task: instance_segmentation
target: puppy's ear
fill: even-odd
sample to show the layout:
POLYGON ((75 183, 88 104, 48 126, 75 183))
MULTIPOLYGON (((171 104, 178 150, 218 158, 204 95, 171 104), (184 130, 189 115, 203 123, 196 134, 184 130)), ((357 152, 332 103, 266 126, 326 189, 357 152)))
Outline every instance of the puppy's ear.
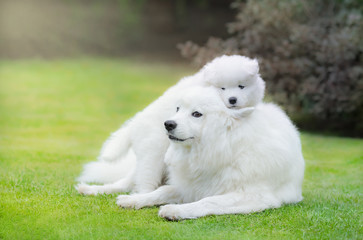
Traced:
POLYGON ((249 116, 255 109, 254 107, 245 107, 247 108, 238 109, 240 110, 227 109, 227 114, 228 114, 233 118, 238 119, 249 116))
POLYGON ((216 74, 215 70, 214 70, 212 65, 210 64, 212 63, 208 63, 207 66, 206 64, 202 70, 204 82, 207 83, 211 84, 215 78, 216 74))
POLYGON ((254 59, 250 61, 248 65, 249 65, 248 69, 248 73, 252 76, 254 76, 258 74, 259 72, 259 65, 257 59, 254 59))

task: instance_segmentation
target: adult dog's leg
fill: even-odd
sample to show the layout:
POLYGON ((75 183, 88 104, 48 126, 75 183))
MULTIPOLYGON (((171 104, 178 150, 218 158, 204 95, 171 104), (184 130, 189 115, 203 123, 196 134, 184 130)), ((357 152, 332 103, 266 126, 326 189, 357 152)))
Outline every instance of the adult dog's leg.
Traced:
POLYGON ((165 165, 163 160, 164 158, 165 151, 160 151, 161 147, 157 148, 156 147, 154 152, 150 150, 145 155, 145 152, 137 154, 137 162, 135 176, 135 186, 132 192, 139 193, 148 193, 153 191, 158 188, 161 184, 165 168, 165 165))
POLYGON ((143 194, 123 195, 118 196, 117 199, 116 203, 121 207, 128 208, 133 208, 138 209, 144 207, 160 205, 170 203, 176 203, 180 202, 180 195, 173 186, 167 185, 165 185, 161 187, 152 192, 143 194))
POLYGON ((201 217, 208 215, 237 214, 245 214, 249 213, 262 211, 269 208, 275 208, 280 206, 282 203, 270 194, 256 194, 230 193, 228 194, 208 197, 196 202, 185 204, 173 204, 162 206, 159 211, 159 216, 171 220, 191 219, 201 217))
POLYGON ((80 194, 87 195, 107 194, 123 192, 128 192, 132 190, 133 184, 133 173, 130 173, 129 175, 115 182, 110 184, 100 185, 90 185, 82 183, 79 184, 75 187, 80 194))

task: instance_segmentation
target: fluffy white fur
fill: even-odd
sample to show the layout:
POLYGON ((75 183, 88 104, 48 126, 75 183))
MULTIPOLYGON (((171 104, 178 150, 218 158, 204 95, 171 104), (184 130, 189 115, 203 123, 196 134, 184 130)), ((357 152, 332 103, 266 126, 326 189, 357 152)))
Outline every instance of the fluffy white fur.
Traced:
POLYGON ((215 89, 201 88, 194 88, 185 95, 177 105, 178 111, 168 122, 174 124, 175 129, 169 128, 168 132, 171 142, 165 156, 165 162, 169 171, 168 185, 163 186, 150 193, 129 195, 120 195, 117 199, 117 204, 122 207, 131 208, 141 208, 147 206, 170 204, 160 208, 159 216, 172 220, 196 218, 213 214, 245 214, 272 208, 277 208, 286 203, 295 203, 302 200, 302 184, 304 172, 304 163, 298 131, 283 111, 274 104, 258 104, 253 111, 239 110, 233 110, 240 112, 239 117, 235 119, 233 112, 225 107, 218 97, 215 89))
POLYGON ((260 78, 257 61, 246 57, 234 55, 236 56, 224 56, 214 59, 193 76, 184 78, 177 84, 168 90, 164 94, 142 111, 137 114, 112 135, 103 145, 97 162, 89 163, 77 181, 84 182, 95 182, 106 183, 121 179, 114 183, 103 186, 92 186, 82 183, 77 186, 78 191, 83 194, 91 194, 134 191, 142 193, 155 190, 162 182, 165 166, 163 162, 164 156, 169 145, 169 141, 164 129, 163 122, 175 113, 175 106, 181 95, 197 86, 212 86, 219 89, 218 99, 222 98, 227 108, 238 109, 245 107, 252 107, 259 103, 263 98, 265 86, 264 81, 260 78), (231 96, 237 99, 233 105, 229 101, 231 96), (134 159, 134 168, 130 167, 130 158, 134 159), (128 157, 124 156, 132 148, 134 156, 130 153, 128 157), (116 161, 117 165, 111 164, 116 161), (114 170, 108 172, 110 168, 114 170))
POLYGON ((237 108, 252 107, 261 102, 264 96, 265 87, 265 83, 261 78, 259 74, 259 66, 257 60, 253 60, 242 56, 234 55, 232 56, 223 56, 215 59, 211 62, 205 65, 202 70, 203 74, 203 78, 207 83, 207 85, 213 86, 219 89, 219 93, 226 106, 230 108, 237 108), (234 97, 236 99, 236 103, 232 105, 229 100, 234 97))

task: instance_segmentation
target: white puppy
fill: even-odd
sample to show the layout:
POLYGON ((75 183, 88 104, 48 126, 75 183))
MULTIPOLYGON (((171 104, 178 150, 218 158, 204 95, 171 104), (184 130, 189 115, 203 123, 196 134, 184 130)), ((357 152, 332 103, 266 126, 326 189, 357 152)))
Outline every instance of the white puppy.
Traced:
POLYGON ((219 89, 219 99, 222 98, 227 108, 238 109, 246 107, 252 107, 261 102, 264 95, 265 84, 259 75, 259 67, 257 61, 246 57, 234 55, 236 56, 223 56, 215 59, 194 75, 183 79, 176 85, 168 90, 159 98, 138 114, 113 134, 103 145, 98 161, 86 165, 85 170, 78 180, 82 182, 108 182, 122 178, 118 182, 101 186, 92 186, 85 184, 80 184, 76 187, 80 193, 94 195, 100 193, 126 192, 130 191, 137 192, 149 192, 154 190, 161 184, 165 167, 163 161, 169 142, 164 130, 163 122, 174 114, 176 104, 181 94, 197 86, 213 86, 219 89), (136 166, 132 159, 136 158, 136 166), (126 153, 130 154, 125 158, 126 153))
POLYGON ((231 116, 232 111, 226 108, 216 96, 215 90, 206 88, 200 89, 196 88, 184 96, 177 106, 177 113, 165 123, 171 143, 164 158, 169 170, 169 176, 168 185, 163 186, 150 193, 130 195, 120 195, 116 201, 119 206, 129 208, 141 208, 147 206, 170 204, 160 208, 159 215, 170 220, 187 219, 211 215, 246 213, 260 211, 270 208, 277 208, 286 203, 295 203, 302 200, 301 190, 304 172, 304 161, 298 132, 284 112, 274 104, 259 104, 254 111, 236 110, 241 112, 237 119, 231 116))
POLYGON ((204 66, 202 70, 203 74, 203 78, 207 86, 213 86, 218 88, 223 101, 228 108, 234 108, 236 109, 254 106, 261 102, 264 96, 265 87, 265 83, 259 75, 259 66, 257 60, 253 60, 242 56, 235 55, 233 56, 225 56, 219 57, 204 66))

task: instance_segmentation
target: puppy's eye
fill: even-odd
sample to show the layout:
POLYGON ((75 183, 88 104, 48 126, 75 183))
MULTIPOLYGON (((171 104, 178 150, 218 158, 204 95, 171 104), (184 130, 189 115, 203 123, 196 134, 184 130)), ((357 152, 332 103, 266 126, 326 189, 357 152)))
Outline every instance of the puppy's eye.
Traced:
POLYGON ((237 86, 241 89, 244 89, 244 86, 240 85, 237 86))
POLYGON ((178 106, 176 109, 176 112, 178 112, 180 108, 178 106))
POLYGON ((198 118, 202 116, 203 114, 200 113, 196 111, 192 113, 192 116, 198 118))
POLYGON ((222 87, 221 89, 224 90, 226 89, 222 87))

